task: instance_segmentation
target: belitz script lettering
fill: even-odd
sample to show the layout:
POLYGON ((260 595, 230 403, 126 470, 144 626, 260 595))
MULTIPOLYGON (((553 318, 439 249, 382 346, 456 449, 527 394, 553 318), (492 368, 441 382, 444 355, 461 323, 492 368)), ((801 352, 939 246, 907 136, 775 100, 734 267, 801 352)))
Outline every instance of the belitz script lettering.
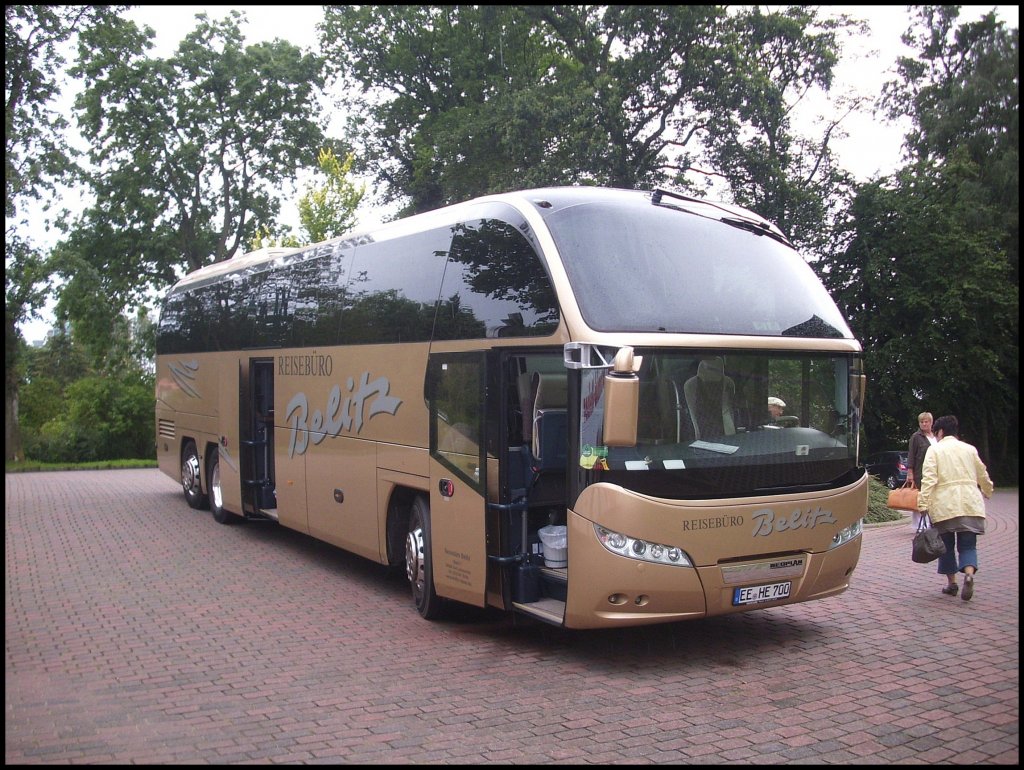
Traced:
POLYGON ((299 392, 287 403, 285 419, 290 425, 289 457, 305 453, 310 439, 315 444, 321 443, 327 435, 336 436, 342 431, 360 433, 364 425, 364 412, 366 422, 380 414, 395 415, 402 401, 389 395, 390 383, 387 377, 379 377, 370 382, 370 372, 362 372, 357 390, 355 378, 349 377, 346 384, 349 395, 342 401, 340 385, 335 385, 330 392, 325 411, 314 410, 310 416, 307 397, 304 392, 299 392))
POLYGON ((815 509, 794 509, 789 516, 781 515, 777 516, 773 509, 764 509, 753 514, 754 525, 753 536, 767 536, 773 533, 804 528, 812 529, 819 524, 837 524, 832 512, 819 507, 815 509))

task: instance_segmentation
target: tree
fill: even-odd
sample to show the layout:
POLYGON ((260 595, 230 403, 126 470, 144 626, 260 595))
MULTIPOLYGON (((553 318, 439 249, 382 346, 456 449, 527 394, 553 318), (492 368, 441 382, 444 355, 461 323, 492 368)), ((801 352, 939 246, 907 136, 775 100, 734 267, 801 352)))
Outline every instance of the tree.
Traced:
POLYGON ((124 19, 89 31, 80 41, 79 65, 72 71, 87 84, 76 105, 80 127, 89 145, 90 172, 86 180, 96 198, 55 253, 64 283, 58 304, 58 315, 99 332, 120 312, 145 302, 148 291, 172 284, 181 273, 229 258, 254 237, 258 223, 275 222, 282 197, 299 168, 312 163, 314 148, 323 146, 322 117, 318 99, 323 59, 280 40, 245 46, 240 26, 245 16, 235 11, 223 21, 212 21, 200 13, 197 25, 168 60, 146 56, 153 32, 124 19))
POLYGON ((351 152, 342 160, 329 148, 323 148, 318 157, 318 164, 326 179, 323 186, 309 188, 299 200, 299 216, 308 243, 315 243, 339 236, 352 229, 356 223, 355 212, 365 194, 365 185, 357 187, 347 178, 352 169, 354 157, 351 152))
POLYGON ((977 21, 956 25, 960 10, 957 6, 916 6, 914 12, 918 23, 904 34, 903 41, 921 51, 918 57, 901 57, 898 62, 899 79, 886 85, 882 103, 891 116, 911 115, 915 122, 905 141, 908 159, 921 162, 940 161, 962 151, 979 169, 978 192, 989 203, 998 204, 992 224, 1003 232, 1002 246, 1006 251, 1016 283, 1019 279, 1019 29, 1008 29, 990 12, 977 21))
POLYGON ((408 200, 404 214, 430 209, 495 188, 512 170, 529 173, 544 142, 557 143, 549 129, 552 120, 562 113, 560 105, 547 102, 553 118, 544 117, 541 107, 545 100, 535 93, 546 66, 545 57, 550 45, 534 34, 534 24, 518 7, 504 6, 326 6, 320 44, 330 64, 339 70, 346 88, 352 135, 362 144, 359 155, 373 170, 385 200, 408 200))
MULTIPOLYGON (((727 17, 734 43, 728 50, 728 79, 723 90, 729 109, 720 111, 714 128, 705 134, 709 162, 717 175, 725 179, 734 202, 754 210, 777 224, 805 254, 824 255, 828 250, 832 226, 844 212, 852 195, 852 177, 839 167, 828 143, 839 133, 842 118, 827 122, 820 137, 803 136, 794 131, 793 113, 811 90, 829 91, 841 50, 840 33, 863 31, 863 25, 844 16, 824 20, 813 7, 797 6, 766 13, 757 7, 727 17)), ((846 115, 861 105, 855 101, 847 105, 846 115)))
POLYGON ((898 174, 862 186, 851 209, 850 246, 830 263, 823 277, 865 347, 867 372, 872 383, 865 422, 873 449, 904 445, 920 411, 958 415, 963 430, 1001 481, 1016 480, 1019 452, 1014 436, 1019 419, 1019 289, 1016 246, 1018 213, 1016 157, 1019 138, 1016 114, 1018 31, 1005 29, 989 15, 980 22, 955 26, 956 9, 923 7, 905 40, 921 45, 921 56, 900 61, 900 80, 888 86, 884 100, 894 114, 906 110, 915 121, 906 143, 909 162, 898 174))
POLYGON ((406 199, 408 214, 483 194, 550 184, 597 184, 633 188, 664 184, 689 185, 698 168, 726 176, 732 193, 785 225, 791 223, 804 241, 822 230, 822 215, 846 181, 827 151, 830 127, 818 142, 794 136, 787 114, 809 87, 828 88, 838 51, 837 33, 852 22, 820 20, 813 11, 797 9, 771 14, 743 10, 730 17, 721 6, 326 6, 321 43, 353 94, 347 105, 354 118, 352 131, 389 200, 406 199))
POLYGON ((361 154, 373 166, 389 199, 408 199, 408 214, 486 193, 549 184, 602 184, 631 187, 665 181, 689 161, 684 151, 708 122, 724 72, 717 57, 721 43, 716 31, 725 10, 711 7, 569 6, 327 6, 321 44, 361 104, 351 131, 364 142, 361 154))
POLYGON ((303 232, 303 239, 285 233, 275 234, 265 225, 249 245, 254 250, 270 246, 297 247, 337 237, 352 229, 356 223, 355 213, 365 194, 365 185, 357 186, 348 178, 354 162, 354 154, 347 153, 344 160, 339 159, 330 146, 321 149, 318 159, 319 169, 326 179, 322 185, 310 184, 298 202, 299 219, 303 232))
POLYGON ((22 459, 18 409, 21 339, 16 325, 34 315, 42 307, 49 290, 49 269, 43 256, 27 234, 26 203, 46 197, 73 169, 74 153, 65 138, 66 121, 54 102, 60 94, 66 45, 85 30, 111 22, 126 6, 31 6, 5 5, 5 443, 6 459, 22 459))
POLYGON ((25 350, 25 378, 21 388, 26 453, 36 461, 61 462, 153 457, 154 374, 152 368, 152 325, 143 314, 132 321, 122 317, 109 334, 113 341, 103 346, 103 357, 98 359, 96 346, 76 335, 70 324, 57 324, 42 347, 25 350))
POLYGON ((700 151, 700 141, 725 109, 722 97, 729 74, 723 58, 729 40, 725 32, 725 8, 720 6, 528 6, 529 12, 544 24, 539 33, 554 40, 560 59, 557 75, 576 115, 568 127, 570 158, 595 183, 624 188, 648 187, 670 181, 683 185, 700 151))

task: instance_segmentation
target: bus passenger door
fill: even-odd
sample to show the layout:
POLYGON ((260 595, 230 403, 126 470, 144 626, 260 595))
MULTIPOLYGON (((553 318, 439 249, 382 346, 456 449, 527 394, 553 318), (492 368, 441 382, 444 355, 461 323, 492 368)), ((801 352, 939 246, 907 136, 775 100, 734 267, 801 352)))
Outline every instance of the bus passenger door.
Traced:
POLYGON ((254 514, 265 513, 276 518, 276 509, 274 448, 274 361, 270 358, 250 358, 246 367, 244 361, 240 368, 239 399, 243 408, 241 423, 242 432, 241 451, 242 498, 245 512, 254 514))
POLYGON ((223 509, 243 514, 240 478, 240 451, 238 382, 233 369, 242 367, 238 359, 231 359, 224 362, 218 382, 219 401, 218 410, 218 444, 217 448, 223 509))
POLYGON ((483 352, 432 354, 428 364, 427 391, 430 425, 430 534, 433 581, 438 595, 481 607, 485 605, 486 572, 487 565, 485 532, 486 486, 485 472, 484 409, 485 359, 483 352))

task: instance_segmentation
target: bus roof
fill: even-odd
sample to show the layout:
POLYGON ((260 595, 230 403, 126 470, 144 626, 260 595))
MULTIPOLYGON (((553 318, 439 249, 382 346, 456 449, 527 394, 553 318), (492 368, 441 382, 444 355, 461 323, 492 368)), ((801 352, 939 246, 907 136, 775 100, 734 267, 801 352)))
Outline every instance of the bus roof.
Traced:
POLYGON ((326 252, 340 242, 350 242, 353 247, 362 242, 373 242, 405 233, 442 225, 458 219, 466 209, 480 203, 498 201, 512 205, 519 209, 533 208, 543 217, 571 206, 600 201, 628 200, 646 196, 655 205, 671 206, 699 216, 737 223, 744 223, 789 245, 787 238, 777 226, 753 212, 732 204, 698 198, 664 188, 658 188, 652 191, 586 186, 565 186, 532 189, 484 196, 378 225, 359 227, 339 237, 318 243, 293 248, 283 247, 264 248, 205 266, 184 276, 172 287, 172 291, 197 283, 204 283, 221 276, 239 272, 293 256, 299 259, 312 258, 326 252))

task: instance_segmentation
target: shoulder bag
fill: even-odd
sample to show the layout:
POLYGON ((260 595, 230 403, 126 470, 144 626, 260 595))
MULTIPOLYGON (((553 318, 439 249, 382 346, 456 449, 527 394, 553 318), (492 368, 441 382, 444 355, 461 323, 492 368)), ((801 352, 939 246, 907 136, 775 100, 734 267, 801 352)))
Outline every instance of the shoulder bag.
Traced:
POLYGON ((930 526, 926 517, 922 517, 918 530, 914 537, 912 547, 912 561, 916 563, 929 563, 946 553, 946 547, 939 532, 935 528, 930 526))

